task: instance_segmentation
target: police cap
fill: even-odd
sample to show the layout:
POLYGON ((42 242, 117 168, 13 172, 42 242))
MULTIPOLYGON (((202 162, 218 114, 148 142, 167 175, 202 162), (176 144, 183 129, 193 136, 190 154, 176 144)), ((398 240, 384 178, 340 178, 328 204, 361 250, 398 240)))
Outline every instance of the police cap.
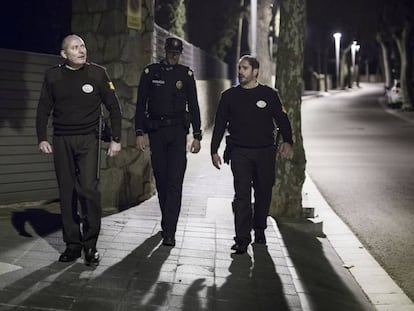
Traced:
POLYGON ((183 49, 183 42, 179 39, 171 37, 170 37, 166 39, 165 44, 165 50, 169 51, 173 51, 182 53, 183 49))

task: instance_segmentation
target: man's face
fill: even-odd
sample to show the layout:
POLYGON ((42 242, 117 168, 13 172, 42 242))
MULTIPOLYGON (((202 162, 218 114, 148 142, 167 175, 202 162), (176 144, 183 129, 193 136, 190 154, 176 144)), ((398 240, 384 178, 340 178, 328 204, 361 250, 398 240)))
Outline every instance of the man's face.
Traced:
POLYGON ((252 68, 252 67, 247 60, 244 60, 239 63, 238 70, 239 81, 241 85, 246 85, 253 81, 257 80, 256 79, 257 70, 252 68))
POLYGON ((69 38, 64 47, 61 54, 67 61, 68 65, 75 68, 79 68, 83 66, 86 62, 87 58, 87 52, 85 44, 82 39, 75 37, 71 38, 69 38))
POLYGON ((180 59, 181 53, 177 51, 166 50, 166 59, 167 63, 171 65, 177 65, 180 59))

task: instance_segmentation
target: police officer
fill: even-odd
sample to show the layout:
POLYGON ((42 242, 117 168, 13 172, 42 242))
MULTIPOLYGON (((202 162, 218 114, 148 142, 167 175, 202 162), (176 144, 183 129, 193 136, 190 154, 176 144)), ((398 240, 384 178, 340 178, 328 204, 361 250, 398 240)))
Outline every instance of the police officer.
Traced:
POLYGON ((256 58, 246 54, 239 60, 239 78, 240 84, 225 91, 221 95, 215 121, 211 144, 212 163, 218 170, 223 162, 217 152, 226 129, 230 132, 226 139, 226 147, 224 157, 225 163, 230 163, 234 179, 235 194, 233 204, 233 208, 235 220, 235 243, 231 248, 240 254, 245 253, 251 241, 251 228, 255 230, 255 244, 266 244, 265 230, 275 176, 276 147, 274 134, 275 130, 274 121, 277 124, 283 137, 283 142, 280 146, 279 153, 283 158, 291 158, 293 154, 291 125, 281 104, 277 91, 267 86, 258 83, 257 78, 259 71, 259 63, 256 58), (251 203, 251 190, 252 186, 254 190, 254 214, 251 203))
POLYGON ((138 94, 135 119, 136 139, 137 148, 145 150, 144 134, 148 133, 151 152, 151 159, 162 217, 161 224, 163 240, 163 245, 175 246, 175 236, 177 224, 181 207, 182 189, 183 180, 187 162, 186 156, 187 136, 191 123, 194 139, 190 148, 191 153, 198 153, 200 149, 201 133, 200 113, 193 71, 188 67, 179 64, 179 60, 183 50, 183 42, 176 38, 170 37, 165 40, 165 58, 158 63, 151 64, 144 68, 138 88, 138 94))
POLYGON ((109 146, 108 153, 110 157, 117 155, 121 148, 120 140, 121 130, 121 112, 114 86, 103 67, 87 62, 87 51, 84 41, 78 35, 68 35, 62 42, 61 56, 65 59, 65 63, 51 68, 46 72, 37 110, 36 128, 40 151, 47 154, 53 153, 55 168, 59 190, 63 230, 63 237, 67 247, 58 260, 62 262, 71 262, 80 257, 82 248, 84 249, 85 262, 89 265, 98 265, 100 258, 96 247, 101 225, 101 209, 97 175, 98 153, 98 142, 97 135, 102 102, 110 113, 113 136, 109 146), (53 149, 47 138, 47 126, 49 115, 53 111, 53 149), (78 198, 82 207, 82 229, 80 225, 77 208, 78 198))

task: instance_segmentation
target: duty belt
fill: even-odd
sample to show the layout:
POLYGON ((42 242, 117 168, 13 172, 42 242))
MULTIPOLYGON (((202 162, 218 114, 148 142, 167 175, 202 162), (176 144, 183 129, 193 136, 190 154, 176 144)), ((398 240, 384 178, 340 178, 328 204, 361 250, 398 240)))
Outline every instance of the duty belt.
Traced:
POLYGON ((150 116, 149 120, 156 121, 159 127, 164 127, 173 126, 178 124, 182 122, 183 118, 181 115, 180 117, 174 116, 150 116))

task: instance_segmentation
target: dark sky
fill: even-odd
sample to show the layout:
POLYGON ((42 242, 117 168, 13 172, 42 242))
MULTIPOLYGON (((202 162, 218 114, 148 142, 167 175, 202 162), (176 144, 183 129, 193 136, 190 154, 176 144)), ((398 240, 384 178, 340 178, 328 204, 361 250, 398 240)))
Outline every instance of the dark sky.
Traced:
MULTIPOLYGON (((63 37, 71 32, 70 26, 71 18, 71 0, 15 0, 4 2, 0 14, 0 33, 2 40, 0 40, 0 47, 38 52, 55 54, 59 53, 60 43, 63 37)), ((383 0, 307 0, 308 20, 306 34, 307 47, 317 50, 329 50, 333 48, 332 34, 336 31, 342 32, 342 47, 357 39, 361 46, 361 56, 372 52, 377 47, 374 38, 378 5, 376 3, 383 0)))
POLYGON ((70 32, 71 12, 71 0, 12 0, 3 2, 0 12, 0 48, 6 48, 31 51, 45 53, 55 54, 59 53, 61 39, 70 32))

